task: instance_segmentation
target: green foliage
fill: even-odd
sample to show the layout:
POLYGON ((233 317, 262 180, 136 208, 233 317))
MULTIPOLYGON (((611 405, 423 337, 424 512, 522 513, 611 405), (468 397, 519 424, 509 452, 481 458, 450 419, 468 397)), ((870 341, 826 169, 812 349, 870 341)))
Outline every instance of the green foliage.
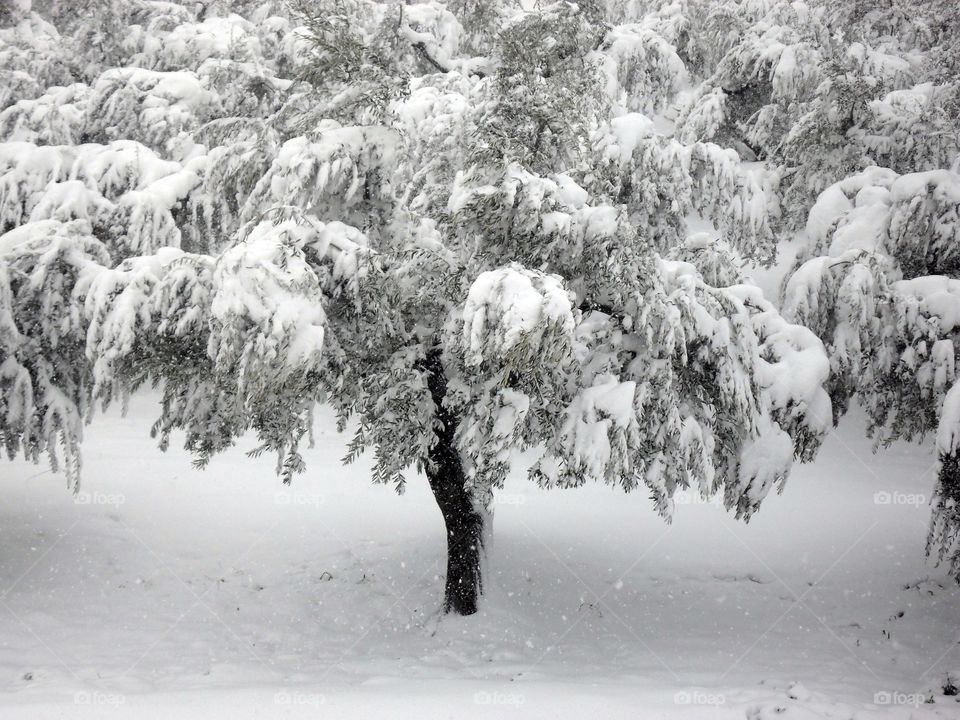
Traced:
POLYGON ((295 17, 304 25, 309 54, 300 64, 297 79, 310 85, 316 92, 323 106, 304 118, 302 122, 309 122, 313 118, 324 117, 356 121, 360 123, 374 123, 382 120, 391 101, 405 94, 409 74, 396 60, 401 45, 406 43, 399 32, 403 4, 398 4, 385 11, 363 0, 292 0, 291 7, 295 17), (372 28, 365 29, 359 20, 368 12, 375 18, 372 28))
POLYGON ((605 31, 597 13, 588 3, 581 6, 561 2, 544 7, 538 12, 523 14, 502 28, 495 39, 493 52, 496 64, 489 100, 477 123, 473 138, 473 162, 487 165, 517 162, 538 173, 570 168, 581 162, 580 154, 591 125, 604 110, 598 66, 589 53, 597 47, 605 31))

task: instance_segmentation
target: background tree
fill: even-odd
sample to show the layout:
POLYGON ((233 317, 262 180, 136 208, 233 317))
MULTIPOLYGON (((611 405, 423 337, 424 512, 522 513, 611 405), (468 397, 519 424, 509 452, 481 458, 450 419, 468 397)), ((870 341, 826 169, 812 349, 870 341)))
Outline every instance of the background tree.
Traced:
POLYGON ((744 157, 761 159, 778 169, 786 230, 800 226, 820 192, 847 175, 877 164, 904 173, 948 167, 960 144, 956 98, 960 96, 955 59, 959 36, 957 14, 940 0, 913 0, 907 3, 884 0, 835 3, 817 1, 808 3, 712 3, 704 22, 694 26, 695 43, 721 48, 703 65, 706 76, 682 110, 678 122, 678 136, 685 140, 711 140, 735 148, 744 157))
POLYGON ((960 317, 960 296, 957 285, 957 250, 960 239, 960 173, 945 170, 899 175, 887 169, 874 168, 847 178, 823 192, 812 210, 806 227, 811 246, 802 253, 800 265, 785 284, 784 315, 808 326, 824 340, 833 367, 829 387, 837 419, 855 398, 868 412, 868 432, 880 445, 900 439, 919 441, 936 431, 940 458, 927 553, 948 561, 953 575, 960 575, 956 545, 959 519, 956 509, 956 409, 950 399, 957 376, 958 324, 960 317))
MULTIPOLYGON (((812 329, 825 342, 831 361, 830 391, 836 422, 855 399, 868 412, 868 433, 881 445, 900 439, 919 441, 937 431, 939 460, 927 554, 946 561, 959 580, 956 448, 951 438, 956 419, 947 398, 956 376, 956 296, 953 284, 957 275, 960 127, 956 105, 960 81, 955 62, 959 34, 956 13, 936 0, 895 3, 880 0, 841 5, 811 4, 803 17, 789 18, 796 8, 777 5, 732 48, 727 58, 741 63, 741 85, 747 78, 766 93, 763 107, 727 114, 761 156, 779 163, 787 183, 781 190, 786 215, 802 222, 806 241, 784 286, 783 315, 812 329), (763 126, 784 139, 775 147, 762 137, 763 126), (801 51, 820 58, 801 66, 795 61, 801 51), (772 37, 774 31, 792 39, 794 45, 772 37)), ((714 79, 722 75, 726 58, 718 64, 714 79)), ((740 17, 740 28, 749 27, 750 18, 740 17)))

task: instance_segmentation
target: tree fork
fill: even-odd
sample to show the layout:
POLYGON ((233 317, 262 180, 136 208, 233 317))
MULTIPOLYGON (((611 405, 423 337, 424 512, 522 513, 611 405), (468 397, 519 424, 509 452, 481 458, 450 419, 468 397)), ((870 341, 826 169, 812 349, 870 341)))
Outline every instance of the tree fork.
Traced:
POLYGON ((447 387, 447 380, 442 366, 440 350, 430 351, 426 360, 427 382, 436 410, 436 416, 439 423, 436 442, 429 452, 428 480, 446 527, 447 547, 447 568, 443 610, 447 613, 470 615, 477 612, 479 596, 482 592, 481 561, 483 546, 484 517, 476 508, 466 486, 466 478, 454 440, 458 420, 442 405, 447 387))

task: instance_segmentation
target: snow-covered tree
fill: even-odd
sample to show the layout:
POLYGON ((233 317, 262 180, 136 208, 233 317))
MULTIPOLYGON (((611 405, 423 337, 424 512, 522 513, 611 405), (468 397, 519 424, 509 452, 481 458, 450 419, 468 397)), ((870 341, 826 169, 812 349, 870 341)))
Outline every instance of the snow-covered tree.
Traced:
POLYGON ((0 37, 12 59, 26 40, 40 61, 19 64, 0 95, 0 326, 0 439, 9 453, 64 455, 75 485, 82 425, 100 404, 122 399, 146 382, 158 385, 163 398, 154 431, 164 448, 179 429, 201 465, 249 431, 258 435, 257 452, 275 452, 284 482, 305 469, 300 447, 309 439, 315 403, 329 403, 355 431, 348 456, 372 450, 375 480, 402 488, 411 468, 426 474, 449 533, 444 609, 467 615, 477 609, 492 500, 520 450, 540 449, 529 476, 546 487, 572 487, 592 480, 649 493, 658 512, 669 519, 678 490, 720 495, 727 508, 747 520, 774 487, 782 487, 794 458, 811 459, 831 419, 830 362, 815 332, 787 321, 758 289, 742 282, 742 261, 772 257, 775 176, 705 138, 667 137, 639 112, 658 112, 710 61, 693 40, 703 18, 665 7, 641 18, 620 3, 605 20, 603 3, 544 3, 528 10, 494 2, 482 12, 468 3, 302 0, 293 6, 139 1, 100 9, 126 29, 123 36, 71 56, 57 49, 93 36, 99 13, 67 22, 57 2, 45 17, 26 9, 14 33, 0 37), (717 232, 697 236, 701 222, 717 232))
POLYGON ((871 168, 829 187, 818 199, 810 213, 806 229, 809 245, 785 287, 784 316, 810 328, 824 341, 831 359, 830 392, 837 417, 848 408, 851 398, 856 398, 869 414, 869 432, 880 445, 897 439, 918 440, 936 432, 940 458, 928 552, 941 560, 946 559, 954 575, 960 578, 960 556, 957 545, 960 534, 960 515, 957 511, 958 461, 956 398, 957 360, 960 347, 960 283, 957 279, 960 242, 960 175, 955 168, 900 175, 888 169, 871 168))
POLYGON ((904 173, 948 167, 960 146, 960 125, 957 102, 960 92, 956 63, 960 25, 953 5, 942 0, 832 2, 773 0, 769 2, 714 3, 704 21, 692 25, 694 42, 704 48, 720 48, 719 56, 704 65, 705 77, 684 107, 678 122, 678 135, 683 141, 710 140, 736 149, 744 157, 764 159, 779 170, 784 217, 792 223, 801 223, 820 192, 848 175, 877 164, 904 173))

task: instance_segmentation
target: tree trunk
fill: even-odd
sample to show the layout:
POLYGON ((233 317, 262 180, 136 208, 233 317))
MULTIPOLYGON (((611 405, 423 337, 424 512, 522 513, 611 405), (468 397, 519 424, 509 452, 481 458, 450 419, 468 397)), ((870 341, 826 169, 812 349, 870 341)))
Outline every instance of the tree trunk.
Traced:
POLYGON ((431 489, 442 514, 446 529, 447 543, 447 568, 443 612, 470 615, 477 612, 479 597, 482 591, 481 564, 483 549, 484 515, 477 509, 465 485, 466 478, 454 440, 457 421, 442 405, 447 383, 438 351, 432 351, 427 359, 428 384, 441 427, 437 432, 437 440, 429 454, 430 465, 427 474, 431 489))

